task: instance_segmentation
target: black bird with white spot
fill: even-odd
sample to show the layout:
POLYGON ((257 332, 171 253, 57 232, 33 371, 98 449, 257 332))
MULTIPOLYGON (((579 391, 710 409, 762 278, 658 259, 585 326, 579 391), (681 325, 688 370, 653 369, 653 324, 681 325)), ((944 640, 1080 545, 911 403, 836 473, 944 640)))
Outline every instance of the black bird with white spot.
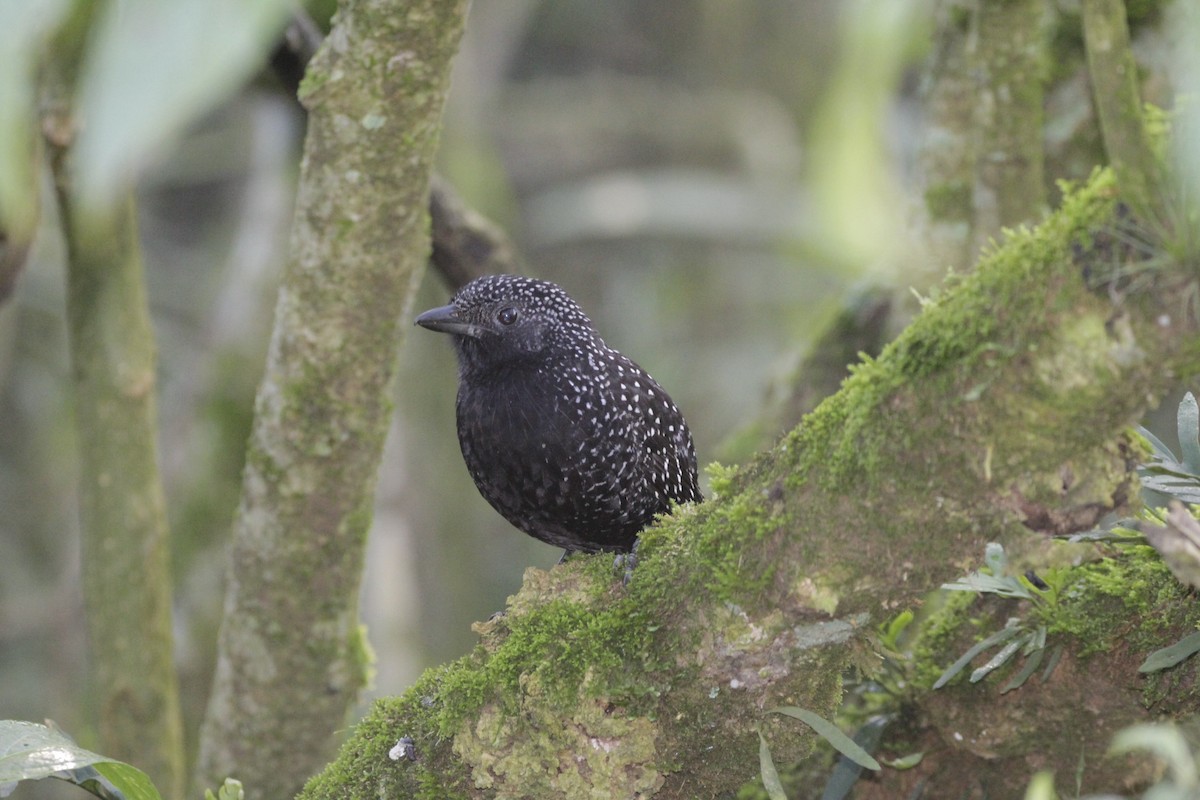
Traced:
POLYGON ((450 334, 457 354, 459 382, 456 407, 458 436, 464 460, 482 496, 507 520, 530 536, 570 551, 630 551, 640 531, 674 502, 700 501, 693 439, 681 413, 662 387, 632 360, 606 345, 580 307, 557 284, 511 275, 492 275, 475 279, 460 289, 448 305, 423 312, 414 322, 431 330, 450 334))

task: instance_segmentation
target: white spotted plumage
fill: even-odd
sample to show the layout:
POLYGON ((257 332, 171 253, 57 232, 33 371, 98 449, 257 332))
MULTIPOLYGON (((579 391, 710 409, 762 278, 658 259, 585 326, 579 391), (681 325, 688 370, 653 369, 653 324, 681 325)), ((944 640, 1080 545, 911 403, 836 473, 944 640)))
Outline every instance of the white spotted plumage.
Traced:
POLYGON ((509 521, 530 535, 569 550, 629 550, 641 529, 674 502, 700 501, 692 439, 684 418, 665 391, 634 362, 606 345, 578 305, 556 284, 522 277, 504 275, 479 278, 460 289, 449 306, 422 314, 417 323, 453 334, 460 376, 457 404, 458 436, 466 465, 482 495, 509 521))

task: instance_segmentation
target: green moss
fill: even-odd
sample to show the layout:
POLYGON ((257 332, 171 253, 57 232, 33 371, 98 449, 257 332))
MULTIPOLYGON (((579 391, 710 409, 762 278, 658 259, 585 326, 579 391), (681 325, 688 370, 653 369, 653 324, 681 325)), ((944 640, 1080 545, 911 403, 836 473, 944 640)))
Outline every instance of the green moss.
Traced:
POLYGON ((1174 578, 1157 552, 1147 546, 1127 546, 1121 553, 1074 569, 1057 611, 1046 620, 1049 632, 1071 634, 1081 642, 1080 656, 1110 650, 1120 644, 1148 652, 1171 643, 1164 640, 1164 634, 1181 626, 1193 627, 1200 622, 1200 609, 1185 587, 1174 578))
POLYGON ((713 462, 706 466, 705 472, 709 480, 710 489, 713 499, 733 493, 735 486, 735 480, 739 472, 738 466, 726 466, 713 462))
POLYGON ((1171 643, 1172 638, 1200 625, 1200 610, 1187 588, 1175 580, 1159 555, 1150 547, 1129 545, 1110 556, 1073 566, 1043 567, 1037 571, 1055 590, 1040 594, 1037 603, 998 599, 993 595, 956 591, 939 591, 930 596, 912 626, 907 649, 911 655, 904 667, 908 679, 916 686, 928 689, 951 663, 973 643, 995 632, 1006 617, 1020 615, 1031 630, 1044 623, 1051 646, 1064 635, 1076 638, 1075 653, 1079 658, 1124 647, 1147 653, 1171 643), (985 597, 992 605, 980 605, 985 597))
POLYGON ((469 666, 467 658, 453 664, 427 670, 413 687, 403 695, 379 700, 358 725, 337 758, 307 784, 300 797, 416 797, 441 800, 468 796, 464 786, 457 785, 454 778, 438 778, 457 774, 448 766, 449 748, 443 746, 436 732, 439 718, 447 712, 443 684, 448 676, 469 666), (413 738, 418 758, 416 762, 392 759, 388 751, 402 738, 413 738))
MULTIPOLYGON (((1027 302, 1029 284, 1052 286, 1061 280, 1062 263, 1072 261, 1071 243, 1086 240, 1089 231, 1109 216, 1113 201, 1113 182, 1110 173, 1098 172, 1086 189, 1069 191, 1060 213, 1048 219, 1037 231, 1010 231, 1004 246, 986 254, 974 273, 950 276, 944 291, 929 299, 923 313, 876 359, 866 359, 854 366, 841 391, 824 402, 782 442, 781 450, 796 459, 794 475, 820 474, 822 487, 831 491, 848 481, 896 480, 897 474, 876 475, 880 466, 900 462, 899 453, 921 452, 933 459, 945 448, 938 439, 927 439, 924 431, 887 424, 889 406, 902 407, 910 401, 905 391, 918 380, 922 385, 921 395, 942 397, 942 402, 986 402, 988 383, 979 381, 979 375, 997 374, 1011 362, 1029 358, 1021 344, 1053 324, 1059 310, 1050 305, 1027 302)), ((930 409, 930 416, 939 422, 947 409, 930 409)), ((942 429, 934 424, 929 432, 936 433, 942 429)), ((1020 424, 1009 429, 1021 432, 1020 424)))
POLYGON ((307 69, 298 88, 297 96, 301 103, 305 103, 318 92, 329 81, 329 72, 325 69, 307 69))
POLYGON ((983 620, 971 613, 977 597, 969 592, 949 591, 942 590, 935 593, 928 598, 914 626, 914 634, 911 645, 911 659, 908 671, 909 681, 916 687, 927 690, 931 688, 944 671, 961 653, 955 651, 964 640, 963 627, 968 624, 973 630, 973 638, 980 639, 992 632, 983 630, 983 620))
POLYGON ((758 497, 743 491, 728 500, 717 513, 709 515, 703 528, 695 539, 696 551, 711 570, 703 582, 721 600, 746 602, 769 586, 774 578, 775 565, 770 563, 762 564, 756 569, 746 569, 744 547, 748 543, 760 543, 773 534, 791 528, 791 520, 782 508, 776 513, 758 497))
MULTIPOLYGON (((530 569, 520 593, 512 599, 507 615, 477 626, 483 640, 472 655, 438 677, 439 712, 435 721, 440 736, 456 734, 462 719, 493 702, 498 712, 517 713, 532 684, 549 703, 566 710, 582 700, 607 697, 627 708, 636 708, 653 699, 659 690, 655 676, 667 666, 661 662, 662 655, 674 651, 655 621, 665 608, 662 601, 650 600, 620 587, 610 553, 577 558, 554 574, 530 569), (563 581, 563 569, 571 569, 570 580, 563 581)), ((633 581, 647 593, 653 585, 652 564, 641 563, 633 581)))
POLYGON ((558 709, 541 692, 541 686, 534 676, 522 681, 524 713, 514 714, 492 705, 485 706, 472 726, 464 727, 455 738, 454 751, 471 769, 472 782, 476 788, 495 791, 497 798, 540 797, 630 797, 651 795, 664 781, 656 765, 656 725, 645 718, 613 713, 613 705, 602 699, 576 705, 564 725, 558 709))

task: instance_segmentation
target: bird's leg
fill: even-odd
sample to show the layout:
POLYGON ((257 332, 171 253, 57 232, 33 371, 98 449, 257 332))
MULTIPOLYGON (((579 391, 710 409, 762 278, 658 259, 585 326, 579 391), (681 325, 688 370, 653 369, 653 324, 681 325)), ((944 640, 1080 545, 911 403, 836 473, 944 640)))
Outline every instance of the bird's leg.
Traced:
POLYGON ((636 537, 629 553, 619 553, 615 556, 613 566, 615 571, 622 573, 622 586, 628 586, 632 579, 633 571, 637 563, 637 551, 640 544, 640 537, 636 537))
POLYGON ((577 549, 568 548, 564 549, 563 553, 558 561, 555 565, 560 565, 564 563, 572 556, 579 552, 577 549))

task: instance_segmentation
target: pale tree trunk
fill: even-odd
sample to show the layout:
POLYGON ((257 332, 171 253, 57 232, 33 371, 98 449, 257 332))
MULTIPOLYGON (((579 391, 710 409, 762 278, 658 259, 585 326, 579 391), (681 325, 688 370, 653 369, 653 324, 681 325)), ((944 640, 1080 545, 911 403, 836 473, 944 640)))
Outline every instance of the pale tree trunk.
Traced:
POLYGON ((299 93, 310 114, 288 262, 280 291, 266 371, 258 393, 240 506, 235 519, 227 592, 214 684, 202 731, 195 787, 214 786, 227 775, 244 781, 249 799, 290 797, 323 762, 366 680, 369 653, 357 619, 357 600, 376 472, 388 424, 396 348, 429 252, 428 190, 451 64, 464 23, 465 0, 342 0, 332 32, 312 62, 299 93))
POLYGON ((66 162, 69 150, 59 150, 55 161, 68 248, 67 312, 79 442, 83 585, 98 712, 100 748, 111 757, 137 763, 170 799, 182 796, 184 762, 178 688, 173 659, 168 528, 157 453, 156 360, 132 197, 117 203, 110 214, 86 214, 72 203, 66 162))

